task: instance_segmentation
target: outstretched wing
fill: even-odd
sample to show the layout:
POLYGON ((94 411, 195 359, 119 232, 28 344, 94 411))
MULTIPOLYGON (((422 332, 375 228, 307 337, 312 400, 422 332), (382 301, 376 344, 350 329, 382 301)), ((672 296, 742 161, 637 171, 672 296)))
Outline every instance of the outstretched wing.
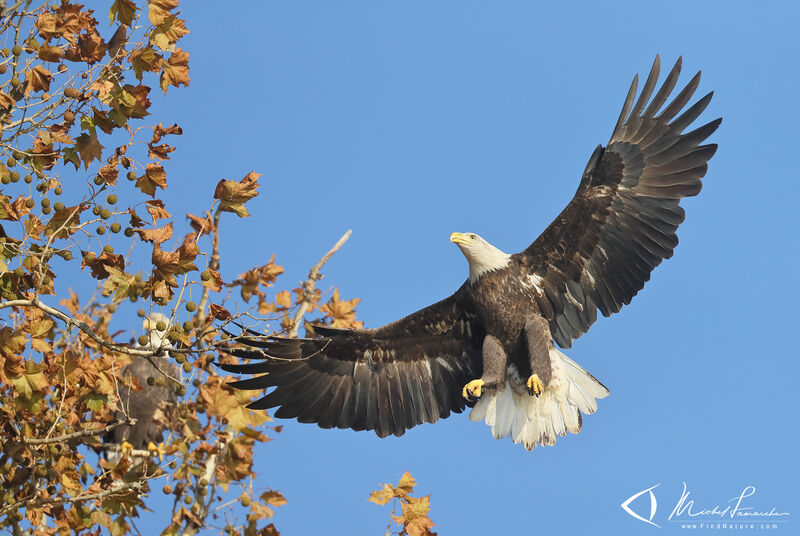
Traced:
POLYGON ((697 73, 683 90, 659 113, 677 82, 681 66, 680 58, 654 97, 650 100, 659 75, 660 61, 657 56, 641 94, 634 104, 639 76, 634 78, 618 121, 607 147, 598 146, 590 159, 574 198, 538 239, 519 255, 529 271, 529 278, 537 290, 537 302, 542 313, 549 321, 554 340, 562 347, 568 347, 596 321, 598 308, 605 317, 619 311, 624 304, 628 304, 649 279, 651 271, 665 258, 670 258, 678 241, 675 231, 686 215, 679 205, 680 198, 696 195, 701 189, 701 179, 707 171, 707 163, 716 151, 716 144, 699 145, 719 127, 721 119, 717 119, 683 135, 683 132, 707 107, 713 93, 709 93, 676 118, 691 98, 699 83, 701 72, 697 73))
POLYGON ((296 418, 301 422, 315 423, 324 428, 351 428, 355 430, 374 430, 380 438, 391 434, 400 435, 413 426, 447 417, 451 412, 461 412, 466 405, 460 393, 463 385, 480 373, 480 349, 483 333, 460 304, 461 290, 452 296, 384 327, 370 330, 345 330, 316 326, 314 330, 321 338, 294 339, 269 337, 262 340, 246 337, 237 339, 249 348, 233 348, 230 354, 260 361, 239 365, 220 365, 225 371, 263 375, 230 384, 238 389, 275 389, 250 405, 252 409, 278 408, 274 416, 281 418, 296 418))

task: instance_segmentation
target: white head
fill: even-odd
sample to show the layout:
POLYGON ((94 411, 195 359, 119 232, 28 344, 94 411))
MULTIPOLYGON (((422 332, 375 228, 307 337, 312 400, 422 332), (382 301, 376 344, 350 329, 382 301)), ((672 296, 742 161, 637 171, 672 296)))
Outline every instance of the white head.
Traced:
POLYGON ((473 233, 459 233, 455 232, 450 237, 450 241, 458 245, 462 252, 468 260, 470 277, 469 280, 472 284, 479 279, 485 273, 506 267, 509 263, 511 255, 504 252, 495 247, 478 235, 473 233))
POLYGON ((149 346, 153 348, 164 347, 171 347, 169 342, 165 342, 167 330, 169 329, 169 318, 160 312, 153 312, 142 321, 142 328, 148 332, 150 340, 149 346), (163 322, 165 326, 165 330, 158 330, 158 322, 163 322))

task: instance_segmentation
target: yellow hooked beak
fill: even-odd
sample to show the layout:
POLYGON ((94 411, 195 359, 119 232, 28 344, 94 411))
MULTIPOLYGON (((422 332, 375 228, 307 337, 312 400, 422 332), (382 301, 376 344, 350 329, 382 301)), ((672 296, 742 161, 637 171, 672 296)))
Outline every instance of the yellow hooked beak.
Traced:
POLYGON ((469 236, 463 233, 453 232, 450 237, 450 242, 458 244, 469 244, 469 236))

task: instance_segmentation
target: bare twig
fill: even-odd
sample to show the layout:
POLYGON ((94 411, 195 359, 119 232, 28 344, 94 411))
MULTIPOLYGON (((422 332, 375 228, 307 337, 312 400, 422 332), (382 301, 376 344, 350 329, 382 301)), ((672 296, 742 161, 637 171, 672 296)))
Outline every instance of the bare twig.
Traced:
POLYGON ((300 304, 294 316, 291 326, 286 334, 290 337, 297 337, 298 330, 304 316, 312 305, 316 281, 322 278, 320 271, 323 266, 341 247, 350 237, 352 231, 348 230, 326 254, 322 257, 318 263, 311 268, 307 280, 302 284, 303 292, 300 304))
MULTIPOLYGON (((219 235, 220 209, 218 208, 214 214, 211 232, 212 236, 212 254, 207 267, 218 272, 220 259, 219 250, 219 235)), ((204 326, 206 318, 206 309, 209 298, 209 288, 204 285, 198 309, 198 326, 204 326)))

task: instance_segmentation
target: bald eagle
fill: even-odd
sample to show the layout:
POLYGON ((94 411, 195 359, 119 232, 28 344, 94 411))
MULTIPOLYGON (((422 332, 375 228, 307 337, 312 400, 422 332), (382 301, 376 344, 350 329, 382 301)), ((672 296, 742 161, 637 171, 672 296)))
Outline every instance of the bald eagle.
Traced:
MULTIPOLYGON (((147 381, 148 377, 159 375, 151 364, 142 357, 134 357, 131 363, 122 369, 122 376, 135 378, 138 390, 128 384, 120 387, 120 404, 127 411, 127 416, 137 420, 136 424, 119 426, 108 433, 105 438, 105 443, 126 444, 135 450, 152 449, 163 440, 163 421, 166 415, 177 406, 177 395, 173 386, 167 385, 148 385, 147 381)), ((165 326, 169 326, 169 318, 158 312, 154 312, 142 321, 142 326, 149 336, 149 343, 143 347, 137 342, 134 348, 145 349, 161 349, 166 350, 172 348, 171 343, 166 339, 167 329, 159 330, 157 326, 159 322, 163 322, 165 326)), ((179 372, 177 367, 164 356, 153 356, 152 360, 163 370, 174 377, 178 376, 179 372)), ((121 411, 116 413, 119 420, 126 415, 121 411)))
POLYGON ((233 355, 254 361, 220 366, 228 372, 261 375, 231 384, 238 389, 274 389, 248 407, 255 409, 278 408, 274 416, 332 427, 374 431, 379 436, 398 435, 421 423, 432 422, 471 407, 470 420, 487 422, 495 438, 509 437, 529 450, 538 445, 554 445, 558 436, 581 431, 581 414, 592 414, 597 408, 596 400, 610 394, 606 387, 556 347, 567 348, 596 321, 598 309, 605 317, 617 312, 641 290, 654 268, 671 255, 678 242, 676 231, 685 215, 679 199, 698 194, 716 144, 700 145, 720 126, 721 118, 684 133, 710 103, 712 92, 684 110, 699 84, 700 71, 672 101, 666 104, 680 74, 680 58, 653 97, 661 66, 658 55, 637 99, 638 74, 632 82, 608 145, 595 148, 584 171, 574 198, 536 240, 520 253, 507 254, 474 233, 453 233, 449 239, 461 249, 469 264, 469 278, 452 296, 390 324, 375 329, 355 330, 313 326, 315 338, 239 337, 244 346, 230 350, 233 355))

